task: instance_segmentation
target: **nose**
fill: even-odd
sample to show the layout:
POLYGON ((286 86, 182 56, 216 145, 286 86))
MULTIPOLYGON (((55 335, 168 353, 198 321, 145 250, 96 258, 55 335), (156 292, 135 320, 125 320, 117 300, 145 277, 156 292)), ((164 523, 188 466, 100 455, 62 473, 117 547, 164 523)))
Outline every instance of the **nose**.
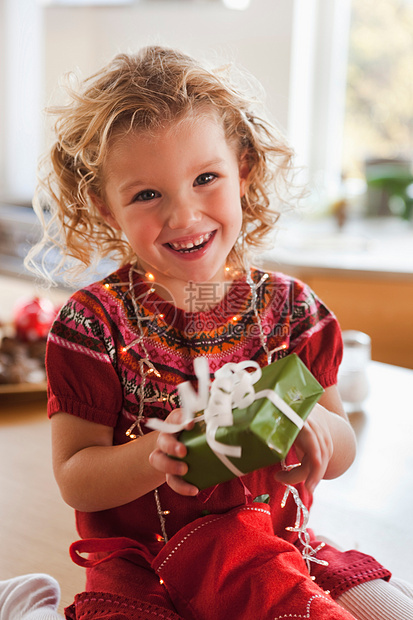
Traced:
POLYGON ((175 199, 169 204, 168 223, 169 228, 174 230, 181 229, 187 229, 201 220, 201 213, 196 202, 193 198, 181 196, 181 197, 175 199))

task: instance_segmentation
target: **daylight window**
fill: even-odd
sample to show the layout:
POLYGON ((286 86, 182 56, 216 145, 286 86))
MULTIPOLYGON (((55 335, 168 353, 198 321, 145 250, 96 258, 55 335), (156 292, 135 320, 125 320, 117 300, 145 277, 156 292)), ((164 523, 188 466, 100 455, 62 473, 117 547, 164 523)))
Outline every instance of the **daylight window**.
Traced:
POLYGON ((348 67, 343 152, 343 172, 346 177, 366 178, 368 183, 386 188, 393 198, 389 206, 391 211, 402 215, 407 208, 410 216, 411 206, 406 206, 412 186, 413 130, 413 2, 409 0, 352 0, 352 6, 348 55, 348 67))

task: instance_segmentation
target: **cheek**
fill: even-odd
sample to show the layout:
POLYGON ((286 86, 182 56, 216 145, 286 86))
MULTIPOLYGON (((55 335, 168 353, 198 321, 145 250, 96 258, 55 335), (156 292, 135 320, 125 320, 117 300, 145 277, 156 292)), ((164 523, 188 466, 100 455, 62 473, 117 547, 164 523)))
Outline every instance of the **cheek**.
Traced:
POLYGON ((235 227, 241 228, 243 219, 242 197, 239 193, 239 186, 233 191, 232 200, 232 206, 231 213, 234 226, 235 227))
POLYGON ((154 240, 159 235, 159 226, 153 217, 144 213, 135 213, 125 219, 122 224, 122 230, 129 240, 136 245, 136 243, 146 246, 154 240))
POLYGON ((234 205, 232 209, 227 209, 227 214, 225 222, 229 241, 233 244, 235 243, 242 229, 243 221, 243 213, 242 208, 240 203, 240 199, 238 199, 238 204, 234 205))

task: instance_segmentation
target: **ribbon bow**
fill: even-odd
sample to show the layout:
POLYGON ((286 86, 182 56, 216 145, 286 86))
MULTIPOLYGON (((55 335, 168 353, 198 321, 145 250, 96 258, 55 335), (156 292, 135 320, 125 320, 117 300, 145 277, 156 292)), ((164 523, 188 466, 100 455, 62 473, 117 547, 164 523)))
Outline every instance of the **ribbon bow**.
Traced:
POLYGON ((187 424, 193 420, 197 422, 204 420, 206 425, 206 440, 210 448, 234 475, 239 476, 245 475, 227 457, 233 457, 240 458, 242 450, 240 446, 232 446, 216 441, 216 433, 219 427, 231 427, 234 423, 232 409, 237 408, 246 408, 259 398, 267 398, 291 420, 297 427, 302 428, 303 420, 273 390, 261 390, 255 394, 254 385, 261 377, 261 369, 257 362, 249 360, 237 363, 227 363, 215 372, 214 376, 215 380, 210 385, 208 361, 205 357, 199 357, 194 360, 194 370, 198 380, 198 392, 195 391, 189 381, 183 383, 178 386, 183 412, 183 421, 177 424, 151 418, 145 423, 149 428, 169 433, 177 433, 183 430, 187 424), (203 415, 194 417, 196 413, 203 410, 203 415), (252 372, 247 371, 252 368, 252 372))

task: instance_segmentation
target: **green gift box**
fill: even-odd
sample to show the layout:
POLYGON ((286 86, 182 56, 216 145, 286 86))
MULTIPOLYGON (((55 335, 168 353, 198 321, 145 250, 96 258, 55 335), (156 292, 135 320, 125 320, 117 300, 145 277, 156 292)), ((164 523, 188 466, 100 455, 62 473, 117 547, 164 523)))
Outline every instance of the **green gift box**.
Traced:
MULTIPOLYGON (((300 430, 269 398, 263 397, 256 400, 248 407, 243 409, 237 408, 233 409, 233 425, 229 427, 219 427, 214 438, 219 442, 233 446, 240 446, 242 450, 240 458, 228 457, 233 464, 244 474, 276 463, 285 458, 300 430)), ((296 354, 291 354, 263 368, 261 377, 254 385, 256 395, 260 390, 273 390, 304 422, 324 390, 318 382, 296 354)), ((206 440, 205 421, 195 423, 194 429, 182 431, 179 438, 187 447, 187 454, 183 459, 188 465, 188 471, 184 479, 201 489, 229 480, 235 476, 211 449, 206 440)))

